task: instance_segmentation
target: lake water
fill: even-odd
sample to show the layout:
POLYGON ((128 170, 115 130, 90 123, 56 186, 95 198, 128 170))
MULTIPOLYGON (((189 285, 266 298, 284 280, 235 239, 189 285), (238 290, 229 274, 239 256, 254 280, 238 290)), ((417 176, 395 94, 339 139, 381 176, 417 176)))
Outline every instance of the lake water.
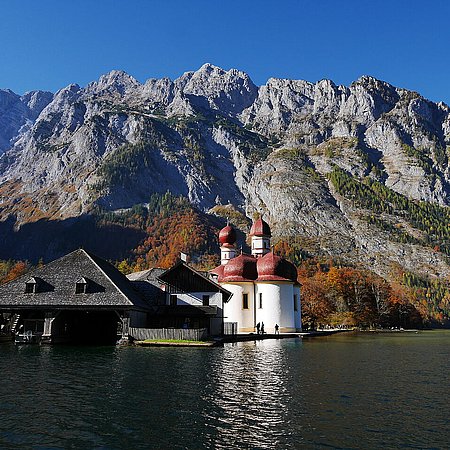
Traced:
POLYGON ((16 346, 0 343, 0 448, 14 448, 197 449, 264 448, 291 449, 314 448, 450 448, 450 332, 431 331, 415 333, 345 334, 309 339, 270 340, 227 345, 222 348, 145 348, 16 346))

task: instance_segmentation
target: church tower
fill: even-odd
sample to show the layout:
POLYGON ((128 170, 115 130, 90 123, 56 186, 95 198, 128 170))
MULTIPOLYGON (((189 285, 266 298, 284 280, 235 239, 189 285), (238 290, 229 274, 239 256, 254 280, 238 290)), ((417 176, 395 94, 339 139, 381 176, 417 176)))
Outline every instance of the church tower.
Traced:
POLYGON ((219 241, 221 253, 221 265, 226 265, 230 259, 233 259, 236 255, 236 250, 235 246, 236 240, 236 233, 233 227, 228 225, 222 229, 219 234, 219 241))
POLYGON ((251 241, 251 252, 254 257, 260 257, 264 255, 270 251, 270 243, 271 231, 269 226, 261 217, 253 223, 250 231, 251 241))

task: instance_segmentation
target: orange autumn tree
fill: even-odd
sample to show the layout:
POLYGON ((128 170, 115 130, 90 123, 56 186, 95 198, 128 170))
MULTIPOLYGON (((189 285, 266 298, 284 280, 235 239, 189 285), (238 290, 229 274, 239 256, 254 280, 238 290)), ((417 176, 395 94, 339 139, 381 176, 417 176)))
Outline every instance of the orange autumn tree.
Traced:
POLYGON ((166 192, 165 194, 153 193, 145 206, 138 205, 120 214, 102 214, 102 224, 118 224, 123 227, 136 228, 142 230, 145 236, 136 248, 131 251, 132 256, 117 263, 117 267, 124 273, 128 273, 147 269, 153 267, 167 268, 173 265, 179 258, 181 252, 186 253, 193 258, 190 262, 202 269, 210 269, 218 264, 218 249, 216 236, 217 232, 205 215, 193 207, 186 198, 166 192))
MULTIPOLYGON (((332 261, 321 262, 315 258, 303 262, 298 269, 299 280, 302 284, 302 308, 303 320, 306 326, 327 325, 334 326, 356 326, 365 328, 382 327, 414 327, 421 326, 426 315, 426 306, 421 299, 429 293, 429 289, 412 289, 398 282, 389 282, 372 272, 367 270, 344 266, 336 267, 332 261)), ((441 301, 438 306, 443 310, 447 307, 447 301, 441 301)))
POLYGON ((315 329, 318 325, 322 325, 328 323, 328 318, 333 310, 333 306, 328 298, 326 286, 326 275, 321 273, 317 273, 311 277, 299 278, 302 285, 301 289, 302 311, 302 322, 305 327, 311 329, 315 329))
POLYGON ((205 225, 197 213, 191 210, 186 212, 176 213, 167 217, 158 216, 154 217, 151 225, 146 229, 148 236, 140 246, 135 250, 135 254, 144 258, 147 267, 158 267, 167 268, 173 265, 177 260, 181 252, 189 253, 196 252, 200 252, 208 246, 208 233, 205 225))
POLYGON ((6 283, 15 279, 23 275, 27 272, 29 268, 27 263, 22 261, 18 261, 14 263, 9 263, 12 264, 9 268, 0 279, 0 284, 6 283))

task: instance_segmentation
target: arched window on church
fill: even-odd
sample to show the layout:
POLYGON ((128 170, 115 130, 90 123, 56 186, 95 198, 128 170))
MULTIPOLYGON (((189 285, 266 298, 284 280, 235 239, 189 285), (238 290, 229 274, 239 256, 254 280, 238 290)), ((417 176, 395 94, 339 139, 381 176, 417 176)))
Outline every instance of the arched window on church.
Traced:
POLYGON ((249 309, 248 294, 246 293, 244 293, 242 299, 242 308, 245 309, 249 309))

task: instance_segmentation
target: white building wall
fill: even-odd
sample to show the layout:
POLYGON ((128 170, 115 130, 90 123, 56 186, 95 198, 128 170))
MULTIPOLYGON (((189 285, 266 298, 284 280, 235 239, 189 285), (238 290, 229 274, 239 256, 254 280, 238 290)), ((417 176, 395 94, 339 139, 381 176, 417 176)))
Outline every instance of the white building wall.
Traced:
POLYGON ((302 327, 301 316, 301 299, 300 286, 295 284, 294 289, 294 295, 296 295, 297 307, 297 311, 295 311, 295 325, 296 331, 301 331, 302 327))
POLYGON ((296 332, 293 297, 294 294, 293 283, 285 282, 258 282, 256 285, 256 322, 264 323, 266 333, 274 333, 275 324, 279 324, 279 332, 296 332), (262 308, 259 308, 260 304, 259 299, 259 294, 262 294, 262 308))
POLYGON ((224 304, 224 322, 238 322, 238 332, 255 332, 254 313, 254 284, 251 282, 243 282, 241 283, 225 283, 221 285, 233 294, 229 302, 224 304), (248 309, 243 309, 243 295, 248 294, 248 309))
MULTIPOLYGON (((212 306, 217 305, 215 306, 222 307, 222 294, 219 292, 192 292, 188 294, 184 293, 171 294, 177 296, 177 305, 186 305, 203 306, 203 295, 209 295, 209 305, 212 306)), ((167 304, 170 304, 170 293, 167 298, 167 304)))
POLYGON ((295 322, 294 305, 294 286, 293 282, 288 284, 282 284, 282 298, 281 296, 282 321, 280 325, 280 332, 295 332, 296 330, 295 322))

